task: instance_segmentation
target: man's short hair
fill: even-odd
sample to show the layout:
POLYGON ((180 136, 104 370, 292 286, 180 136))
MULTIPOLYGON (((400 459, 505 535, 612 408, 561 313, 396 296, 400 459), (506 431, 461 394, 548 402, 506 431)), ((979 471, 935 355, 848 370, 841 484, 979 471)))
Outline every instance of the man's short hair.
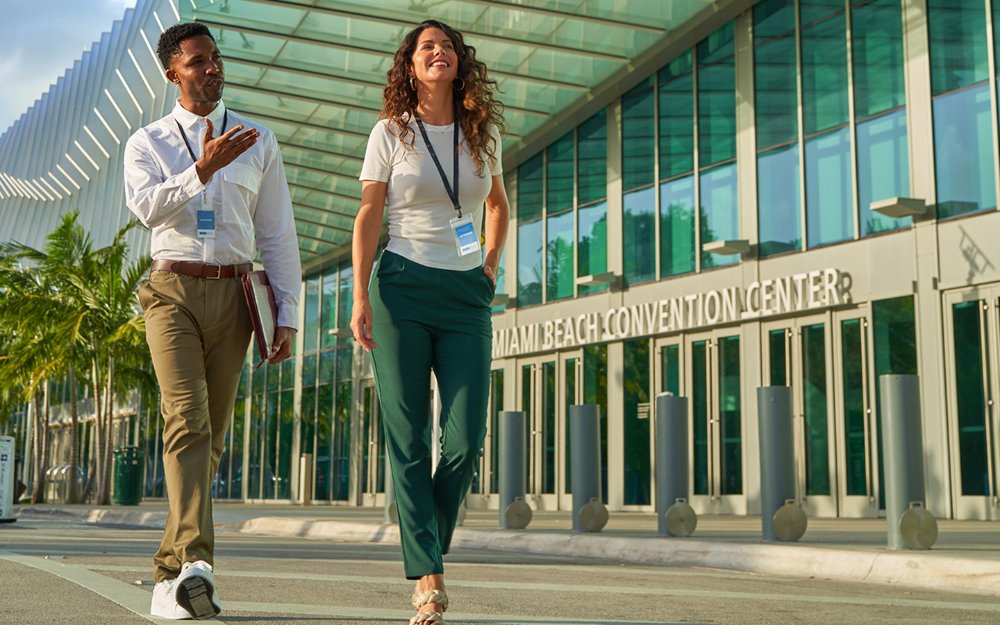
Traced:
POLYGON ((198 22, 175 24, 164 31, 158 40, 157 55, 165 71, 169 68, 171 60, 180 53, 180 45, 182 41, 194 37, 204 35, 215 41, 208 27, 198 22))

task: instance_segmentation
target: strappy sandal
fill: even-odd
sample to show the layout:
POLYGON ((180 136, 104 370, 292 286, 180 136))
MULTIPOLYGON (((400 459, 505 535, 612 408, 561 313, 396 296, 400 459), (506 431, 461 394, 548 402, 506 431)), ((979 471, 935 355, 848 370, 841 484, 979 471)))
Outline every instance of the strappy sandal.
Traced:
POLYGON ((409 620, 409 625, 431 624, 436 625, 446 625, 442 613, 447 610, 448 604, 448 597, 443 590, 433 589, 420 592, 414 592, 411 598, 411 602, 414 608, 418 610, 418 614, 409 620), (441 605, 441 611, 428 611, 420 612, 418 608, 431 603, 441 605))

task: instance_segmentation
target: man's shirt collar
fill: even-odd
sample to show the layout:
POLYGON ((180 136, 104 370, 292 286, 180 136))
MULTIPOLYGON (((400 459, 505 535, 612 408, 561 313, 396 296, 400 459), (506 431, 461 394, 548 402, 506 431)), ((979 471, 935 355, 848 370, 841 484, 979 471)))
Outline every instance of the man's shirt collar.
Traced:
MULTIPOLYGON (((190 130, 195 128, 204 126, 203 121, 204 117, 194 114, 183 107, 178 100, 172 112, 172 117, 176 120, 186 129, 190 130)), ((215 108, 211 111, 207 117, 212 122, 215 129, 215 137, 222 131, 222 125, 226 110, 224 103, 221 99, 215 108)))

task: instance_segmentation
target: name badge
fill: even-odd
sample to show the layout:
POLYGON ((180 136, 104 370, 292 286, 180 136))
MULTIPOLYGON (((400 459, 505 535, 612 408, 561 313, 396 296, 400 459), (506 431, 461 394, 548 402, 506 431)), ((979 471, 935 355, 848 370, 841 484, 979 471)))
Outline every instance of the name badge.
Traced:
POLYGON ((479 241, 476 235, 471 215, 466 215, 465 217, 452 219, 450 222, 453 232, 458 250, 459 256, 463 256, 477 252, 481 249, 479 241))
POLYGON ((214 210, 197 210, 197 235, 199 238, 214 239, 216 235, 215 214, 214 210))

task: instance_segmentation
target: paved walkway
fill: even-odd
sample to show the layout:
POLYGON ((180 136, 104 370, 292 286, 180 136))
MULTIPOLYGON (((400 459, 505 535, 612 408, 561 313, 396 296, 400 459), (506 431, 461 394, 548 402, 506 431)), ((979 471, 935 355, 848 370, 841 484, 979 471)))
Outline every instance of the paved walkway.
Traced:
MULTIPOLYGON (((570 531, 571 520, 567 512, 537 512, 526 530, 498 530, 498 511, 469 511, 462 528, 456 532, 454 546, 556 556, 568 555, 606 561, 669 566, 699 567, 843 581, 879 583, 1000 596, 1000 522, 940 520, 938 541, 930 551, 892 551, 886 548, 885 519, 811 519, 805 535, 796 543, 766 543, 762 539, 759 516, 702 516, 693 537, 685 538, 658 537, 655 517, 652 513, 612 512, 606 529, 598 534, 575 534, 570 531)), ((221 532, 238 532, 352 542, 398 543, 397 527, 383 523, 383 509, 350 507, 215 503, 215 520, 221 532)), ((62 515, 99 523, 161 528, 167 511, 164 502, 145 502, 138 506, 103 507, 51 505, 14 507, 18 516, 62 515)))

